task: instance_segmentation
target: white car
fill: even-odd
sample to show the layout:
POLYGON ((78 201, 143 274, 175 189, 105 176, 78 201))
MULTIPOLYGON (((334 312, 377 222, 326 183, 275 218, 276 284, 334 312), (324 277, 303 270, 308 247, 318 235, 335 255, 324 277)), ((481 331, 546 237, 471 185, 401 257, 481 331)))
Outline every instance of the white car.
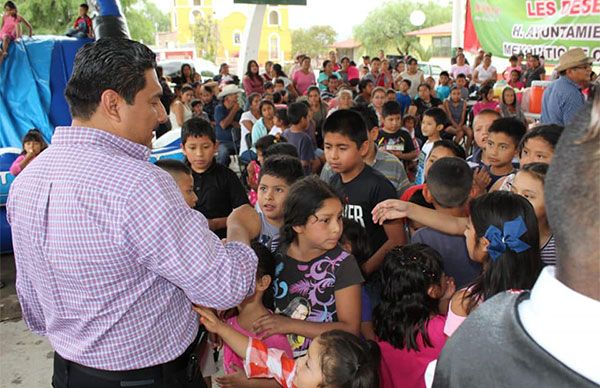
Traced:
POLYGON ((438 80, 439 82, 439 77, 440 73, 444 70, 440 66, 435 64, 425 62, 423 63, 418 63, 418 69, 424 72, 424 77, 426 78, 430 76, 434 78, 437 84, 438 80))
POLYGON ((217 65, 208 60, 197 58, 195 59, 185 59, 165 60, 158 63, 163 69, 163 75, 172 78, 181 76, 180 75, 181 66, 186 63, 193 67, 196 72, 200 73, 203 82, 204 81, 209 80, 219 73, 219 69, 217 65))

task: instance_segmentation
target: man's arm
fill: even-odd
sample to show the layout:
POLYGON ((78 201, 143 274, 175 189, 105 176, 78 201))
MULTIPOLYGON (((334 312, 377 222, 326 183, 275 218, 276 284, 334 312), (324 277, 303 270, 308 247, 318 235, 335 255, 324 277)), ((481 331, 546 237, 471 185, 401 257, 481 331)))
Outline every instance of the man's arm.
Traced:
POLYGON ((228 241, 235 239, 242 239, 250 241, 259 236, 261 227, 260 217, 254 208, 248 204, 244 204, 233 211, 227 219, 227 237, 228 241))
POLYGON ((182 289, 193 303, 223 310, 236 306, 248 295, 253 293, 257 261, 256 256, 249 246, 249 240, 239 236, 232 236, 231 241, 224 245, 216 235, 209 230, 206 220, 201 213, 189 208, 185 203, 176 185, 169 175, 160 171, 153 171, 140 180, 136 190, 131 193, 123 213, 121 244, 130 250, 140 264, 182 289))
MULTIPOLYGON (((220 120, 219 124, 222 129, 225 129, 232 125, 234 121, 236 115, 240 108, 238 104, 236 102, 229 111, 226 117, 221 120, 220 120)), ((219 109, 219 107, 216 108, 219 109)))

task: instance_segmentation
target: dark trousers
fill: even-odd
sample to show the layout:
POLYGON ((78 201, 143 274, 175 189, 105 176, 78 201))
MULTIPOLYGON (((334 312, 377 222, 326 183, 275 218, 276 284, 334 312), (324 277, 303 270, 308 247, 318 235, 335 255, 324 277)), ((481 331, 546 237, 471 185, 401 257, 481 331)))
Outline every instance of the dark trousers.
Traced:
POLYGON ((200 358, 196 351, 197 341, 194 341, 182 355, 174 360, 163 364, 141 369, 126 371, 107 371, 91 368, 66 360, 56 352, 54 356, 54 374, 52 380, 52 387, 57 388, 118 388, 122 387, 161 388, 207 388, 200 372, 199 360, 200 358))

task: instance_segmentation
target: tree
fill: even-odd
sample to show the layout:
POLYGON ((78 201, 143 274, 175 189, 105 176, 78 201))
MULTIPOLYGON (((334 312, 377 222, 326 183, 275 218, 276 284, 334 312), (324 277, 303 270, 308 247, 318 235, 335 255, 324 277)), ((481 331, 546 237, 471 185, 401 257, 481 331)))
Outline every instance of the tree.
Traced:
POLYGON ((331 26, 325 25, 321 25, 317 26, 313 26, 307 29, 301 29, 292 30, 291 35, 292 51, 295 53, 302 53, 314 58, 316 58, 325 53, 334 42, 337 34, 331 26))
POLYGON ((210 13, 209 14, 196 18, 196 23, 191 26, 194 42, 198 55, 207 60, 214 61, 216 57, 218 37, 218 28, 216 22, 210 13))
MULTIPOLYGON (((84 0, 29 0, 20 5, 19 12, 33 25, 35 34, 44 34, 63 35, 78 16, 79 6, 84 0)), ((151 2, 147 0, 124 0, 120 2, 125 15, 132 39, 141 41, 151 45, 154 41, 154 34, 158 26, 158 31, 168 31, 170 27, 169 16, 163 13, 151 2)))
POLYGON ((409 15, 415 10, 422 10, 426 16, 425 23, 419 28, 423 28, 452 21, 452 11, 451 6, 442 6, 432 1, 425 3, 400 0, 395 0, 384 4, 371 12, 362 24, 354 28, 353 34, 356 39, 361 42, 368 52, 376 53, 380 49, 387 51, 394 50, 399 53, 406 53, 418 47, 418 38, 405 35, 405 33, 418 29, 409 22, 409 15))

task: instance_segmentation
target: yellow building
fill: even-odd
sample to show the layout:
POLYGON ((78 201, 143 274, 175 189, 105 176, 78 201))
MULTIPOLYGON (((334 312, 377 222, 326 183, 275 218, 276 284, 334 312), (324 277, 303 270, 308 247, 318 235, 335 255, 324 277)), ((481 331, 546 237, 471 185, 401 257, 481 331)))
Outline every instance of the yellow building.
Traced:
MULTIPOLYGON (((267 6, 263 22, 259 52, 257 60, 261 65, 268 60, 281 63, 290 60, 292 56, 291 49, 291 33, 288 23, 288 6, 267 6)), ((192 26, 196 21, 208 15, 214 15, 213 0, 174 0, 174 6, 171 13, 171 21, 172 31, 177 31, 177 42, 179 46, 187 46, 193 44, 192 26)), ((235 62, 240 55, 241 45, 248 16, 241 11, 234 11, 223 18, 216 20, 218 34, 217 55, 214 62, 235 62)))
POLYGON ((404 35, 417 37, 421 46, 426 50, 431 48, 433 58, 434 57, 451 57, 451 45, 452 23, 445 23, 443 24, 434 26, 407 33, 404 35))

